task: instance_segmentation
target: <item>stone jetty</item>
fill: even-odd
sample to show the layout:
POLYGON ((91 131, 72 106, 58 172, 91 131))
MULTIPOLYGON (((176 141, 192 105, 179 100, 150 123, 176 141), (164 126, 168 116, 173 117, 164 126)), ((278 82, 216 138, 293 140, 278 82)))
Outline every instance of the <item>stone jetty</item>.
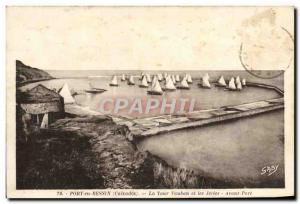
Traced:
POLYGON ((274 99, 242 104, 234 106, 227 106, 216 109, 197 111, 191 112, 184 115, 164 115, 155 117, 143 118, 139 119, 119 118, 112 118, 116 124, 128 126, 129 132, 127 136, 129 140, 139 139, 140 138, 157 135, 159 134, 186 128, 193 128, 211 124, 216 123, 224 122, 230 120, 242 118, 284 108, 284 97, 274 99))

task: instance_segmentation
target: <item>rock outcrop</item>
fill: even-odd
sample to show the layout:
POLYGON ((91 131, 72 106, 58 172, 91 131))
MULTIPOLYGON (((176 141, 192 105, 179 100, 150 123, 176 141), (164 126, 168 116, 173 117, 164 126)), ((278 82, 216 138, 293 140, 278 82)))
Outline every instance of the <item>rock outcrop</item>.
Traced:
POLYGON ((21 85, 27 83, 43 80, 52 79, 53 77, 46 72, 37 68, 34 68, 26 65, 22 62, 18 60, 16 60, 16 81, 17 85, 21 85))

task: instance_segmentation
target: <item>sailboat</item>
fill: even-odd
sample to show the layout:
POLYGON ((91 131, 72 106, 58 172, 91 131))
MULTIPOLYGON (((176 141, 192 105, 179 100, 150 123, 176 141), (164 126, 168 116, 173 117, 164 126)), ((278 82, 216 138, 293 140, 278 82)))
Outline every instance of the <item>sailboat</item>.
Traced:
POLYGON ((180 76, 177 74, 175 78, 176 82, 179 82, 180 80, 180 76))
POLYGON ((217 86, 219 86, 226 87, 226 83, 223 76, 221 76, 218 81, 217 86))
POLYGON ((133 76, 130 76, 128 81, 128 85, 135 85, 134 79, 133 76))
POLYGON ((118 86, 117 77, 114 75, 112 79, 112 80, 109 85, 112 86, 118 86))
POLYGON ((241 83, 240 78, 238 75, 235 79, 235 82, 238 83, 238 82, 241 83))
POLYGON ((163 78, 166 79, 168 75, 167 73, 163 73, 163 78))
POLYGON ((145 74, 143 73, 141 73, 141 77, 140 75, 139 80, 142 80, 145 74))
POLYGON ((244 77, 242 80, 242 85, 245 86, 246 86, 246 79, 244 77))
POLYGON ((185 77, 184 77, 181 82, 179 86, 176 87, 179 89, 190 89, 190 88, 187 82, 185 77))
POLYGON ((208 79, 208 81, 210 77, 207 72, 204 77, 208 79))
POLYGON ((209 82, 209 77, 210 76, 206 75, 202 78, 202 87, 205 88, 211 88, 211 86, 209 82))
POLYGON ((176 84, 176 80, 174 75, 171 75, 172 80, 174 84, 176 84))
POLYGON ((142 88, 147 88, 148 87, 148 83, 146 77, 147 76, 144 76, 140 85, 138 86, 142 88))
POLYGON ((60 90, 59 89, 59 93, 64 99, 64 104, 68 104, 75 103, 75 99, 73 98, 71 93, 69 89, 69 87, 67 83, 66 82, 60 90))
POLYGON ((150 90, 147 91, 148 94, 153 95, 162 95, 163 92, 159 83, 157 79, 155 78, 152 83, 152 87, 151 85, 150 90))
POLYGON ((101 93, 107 91, 106 89, 98 88, 93 87, 91 83, 89 83, 90 89, 86 90, 85 91, 85 92, 94 94, 99 93, 101 93))
POLYGON ((126 79, 125 75, 123 74, 122 73, 121 81, 125 81, 126 79))
POLYGON ((155 75, 152 80, 152 83, 151 83, 153 87, 154 83, 156 83, 156 81, 159 81, 157 77, 155 75))
POLYGON ((192 82, 192 78, 190 74, 187 74, 187 78, 186 76, 187 82, 191 84, 192 82))
POLYGON ((234 80, 234 78, 232 77, 229 82, 228 87, 229 90, 236 90, 236 86, 234 80))
POLYGON ((174 86, 173 80, 171 76, 167 77, 166 81, 166 85, 164 90, 169 91, 175 91, 176 89, 175 84, 174 86))
POLYGON ((163 77, 161 73, 158 73, 157 75, 158 81, 162 81, 163 79, 163 77))
POLYGON ((242 90, 242 85, 240 81, 239 80, 236 82, 236 86, 237 90, 240 90, 238 91, 242 90))
POLYGON ((151 76, 148 74, 144 75, 146 76, 146 79, 149 84, 151 81, 151 76))
POLYGON ((237 90, 242 90, 242 84, 239 76, 237 76, 235 80, 237 90))

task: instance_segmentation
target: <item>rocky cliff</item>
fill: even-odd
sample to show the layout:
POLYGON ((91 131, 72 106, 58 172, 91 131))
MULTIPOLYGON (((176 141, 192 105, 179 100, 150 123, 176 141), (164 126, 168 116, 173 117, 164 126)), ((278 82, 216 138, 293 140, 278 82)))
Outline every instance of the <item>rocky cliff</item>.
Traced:
POLYGON ((90 117, 81 117, 61 119, 52 124, 49 129, 44 129, 39 132, 32 133, 25 144, 20 141, 17 145, 17 189, 101 189, 105 188, 116 189, 180 188, 195 188, 197 185, 197 176, 190 171, 186 170, 179 170, 171 167, 164 161, 148 152, 140 152, 133 143, 127 140, 125 136, 127 128, 123 126, 115 125, 112 120, 104 116, 92 116, 90 117))
POLYGON ((22 62, 18 60, 16 60, 16 79, 17 85, 21 85, 27 83, 43 80, 52 79, 53 77, 46 72, 37 68, 34 68, 26 65, 22 62))

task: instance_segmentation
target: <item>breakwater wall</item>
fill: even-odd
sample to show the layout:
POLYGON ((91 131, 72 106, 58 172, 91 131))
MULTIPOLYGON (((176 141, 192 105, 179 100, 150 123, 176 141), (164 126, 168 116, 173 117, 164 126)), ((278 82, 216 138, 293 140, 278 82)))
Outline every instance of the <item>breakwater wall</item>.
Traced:
POLYGON ((247 82, 247 86, 252 87, 250 86, 255 87, 257 87, 264 88, 276 91, 276 92, 282 96, 284 95, 284 91, 277 87, 272 85, 263 84, 263 83, 247 82))
POLYGON ((145 137, 152 136, 172 131, 190 128, 194 128, 216 123, 219 123, 227 121, 255 115, 267 112, 284 108, 284 98, 278 98, 276 99, 267 100, 244 104, 233 106, 228 106, 217 109, 206 110, 200 111, 196 111, 189 113, 185 115, 166 115, 154 117, 138 119, 114 118, 114 122, 118 124, 127 126, 129 130, 129 134, 127 136, 129 140, 139 139, 145 137))

